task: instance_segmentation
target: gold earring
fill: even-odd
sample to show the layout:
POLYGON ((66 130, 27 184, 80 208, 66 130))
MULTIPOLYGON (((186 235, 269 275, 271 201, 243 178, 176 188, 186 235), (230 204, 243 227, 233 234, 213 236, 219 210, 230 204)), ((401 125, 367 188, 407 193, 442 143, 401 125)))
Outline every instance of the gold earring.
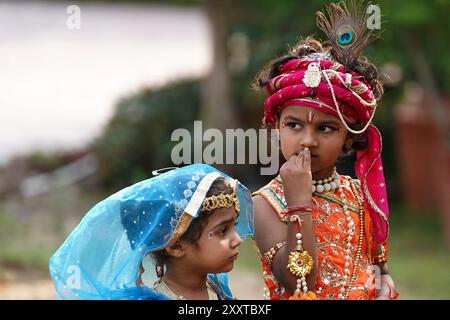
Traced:
POLYGON ((346 149, 352 149, 353 141, 352 139, 348 140, 347 141, 345 144, 346 149))

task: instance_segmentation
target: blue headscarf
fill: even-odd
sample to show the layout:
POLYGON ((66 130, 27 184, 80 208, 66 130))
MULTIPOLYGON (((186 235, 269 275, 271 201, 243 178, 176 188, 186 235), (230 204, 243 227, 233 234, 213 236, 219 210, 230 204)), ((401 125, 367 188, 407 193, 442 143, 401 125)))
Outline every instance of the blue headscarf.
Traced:
MULTIPOLYGON (((84 217, 61 246, 50 259, 49 269, 59 298, 64 299, 167 299, 166 296, 152 289, 151 285, 157 279, 154 267, 145 267, 143 278, 147 286, 136 286, 141 263, 148 252, 161 249, 179 238, 200 212, 203 201, 213 182, 219 177, 223 177, 228 181, 232 180, 229 176, 208 165, 202 164, 194 164, 167 172, 128 187, 110 196, 93 207, 84 217)), ((240 204, 240 211, 236 229, 241 238, 253 235, 253 205, 250 191, 237 181, 236 191, 240 204)), ((207 275, 213 281, 223 298, 230 299, 232 295, 228 286, 227 273, 207 275)))

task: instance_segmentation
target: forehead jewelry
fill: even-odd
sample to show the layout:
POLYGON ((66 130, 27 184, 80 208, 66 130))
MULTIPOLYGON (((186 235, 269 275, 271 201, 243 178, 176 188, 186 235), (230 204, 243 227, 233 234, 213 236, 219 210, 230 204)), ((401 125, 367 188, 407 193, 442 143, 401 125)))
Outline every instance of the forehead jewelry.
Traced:
POLYGON ((210 196, 204 199, 201 211, 212 211, 221 208, 226 208, 234 206, 235 210, 240 213, 240 205, 236 190, 237 186, 237 180, 234 180, 229 183, 233 191, 229 194, 222 194, 210 196))

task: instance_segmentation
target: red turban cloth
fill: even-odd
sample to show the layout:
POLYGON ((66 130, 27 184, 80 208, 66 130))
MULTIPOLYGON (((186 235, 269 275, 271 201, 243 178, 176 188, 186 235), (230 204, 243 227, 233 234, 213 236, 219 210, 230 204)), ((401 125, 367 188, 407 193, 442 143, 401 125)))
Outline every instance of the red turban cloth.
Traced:
POLYGON ((311 56, 291 60, 279 67, 280 74, 269 81, 267 88, 269 95, 265 101, 264 123, 275 125, 275 116, 282 111, 285 107, 294 105, 310 107, 335 116, 340 119, 349 131, 356 134, 363 134, 368 142, 368 147, 364 150, 358 150, 356 154, 357 158, 354 169, 361 182, 362 192, 373 223, 373 237, 378 244, 387 241, 389 230, 388 218, 389 214, 381 154, 382 148, 382 141, 380 133, 375 126, 371 123, 376 110, 376 101, 370 87, 362 75, 352 71, 347 73, 344 66, 337 62, 328 60, 316 59, 311 56), (353 130, 349 127, 356 123, 361 123, 365 126, 360 130, 353 130))

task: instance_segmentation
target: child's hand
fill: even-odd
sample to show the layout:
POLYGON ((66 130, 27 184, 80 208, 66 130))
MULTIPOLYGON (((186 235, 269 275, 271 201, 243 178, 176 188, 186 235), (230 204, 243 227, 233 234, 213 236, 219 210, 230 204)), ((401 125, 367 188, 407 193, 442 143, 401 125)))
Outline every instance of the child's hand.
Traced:
POLYGON ((311 161, 311 157, 309 149, 305 148, 306 149, 297 155, 293 155, 280 169, 280 176, 284 184, 284 193, 286 200, 288 206, 298 206, 311 205, 312 195, 312 184, 311 161))
POLYGON ((376 300, 392 300, 397 299, 398 295, 399 295, 396 291, 395 285, 390 275, 388 274, 382 274, 381 277, 381 288, 376 290, 376 300))

